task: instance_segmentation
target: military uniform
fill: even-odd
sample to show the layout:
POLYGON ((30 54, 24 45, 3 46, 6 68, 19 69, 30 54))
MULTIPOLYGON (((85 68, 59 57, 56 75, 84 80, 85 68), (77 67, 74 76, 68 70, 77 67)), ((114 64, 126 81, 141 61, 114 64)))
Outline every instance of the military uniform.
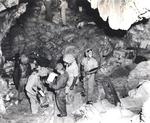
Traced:
MULTIPOLYGON (((85 94, 87 97, 86 101, 93 101, 93 94, 95 83, 95 73, 91 73, 93 74, 89 74, 85 76, 83 82, 84 80, 83 85, 84 83, 85 94)), ((93 69, 98 67, 98 62, 93 57, 89 58, 86 57, 82 59, 81 64, 83 66, 84 72, 87 72, 93 69)))
POLYGON ((23 94, 24 93, 24 89, 27 82, 28 80, 29 75, 31 74, 31 67, 30 64, 20 64, 20 68, 21 68, 21 78, 20 78, 19 88, 18 88, 18 98, 19 100, 22 100, 20 95, 21 93, 23 94), (23 93, 22 92, 23 92, 23 93))
POLYGON ((58 77, 55 83, 51 85, 50 84, 50 88, 54 89, 55 90, 55 94, 56 104, 58 108, 58 109, 60 112, 60 114, 65 115, 67 115, 66 106, 66 87, 69 76, 67 72, 65 72, 59 76, 58 77))
POLYGON ((27 95, 29 98, 31 106, 31 110, 32 114, 36 114, 38 112, 39 104, 37 98, 37 92, 36 88, 41 86, 40 78, 38 74, 39 73, 34 72, 29 76, 27 84, 25 90, 26 88, 27 95))
POLYGON ((70 66, 66 67, 66 71, 68 72, 69 76, 69 78, 67 84, 66 93, 68 93, 70 88, 73 83, 74 78, 77 77, 78 77, 79 73, 79 69, 77 64, 75 60, 70 66))

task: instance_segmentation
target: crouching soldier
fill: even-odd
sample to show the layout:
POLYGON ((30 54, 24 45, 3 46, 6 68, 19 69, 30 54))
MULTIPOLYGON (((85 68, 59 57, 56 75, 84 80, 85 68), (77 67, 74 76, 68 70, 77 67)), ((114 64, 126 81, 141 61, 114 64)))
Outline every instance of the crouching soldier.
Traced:
POLYGON ((35 69, 29 77, 27 82, 26 89, 25 87, 27 94, 27 95, 30 101, 31 110, 32 114, 34 114, 38 113, 39 103, 38 98, 37 100, 38 89, 41 88, 42 88, 42 84, 40 80, 40 77, 47 76, 48 74, 48 70, 46 68, 44 69, 41 68, 37 70, 35 69))
POLYGON ((60 74, 57 78, 55 82, 49 84, 49 87, 55 91, 55 99, 57 107, 60 113, 61 114, 56 115, 59 117, 63 117, 67 116, 66 105, 66 94, 65 89, 67 84, 68 78, 69 77, 67 72, 65 70, 62 64, 60 62, 58 65, 57 63, 56 69, 59 74, 60 74))

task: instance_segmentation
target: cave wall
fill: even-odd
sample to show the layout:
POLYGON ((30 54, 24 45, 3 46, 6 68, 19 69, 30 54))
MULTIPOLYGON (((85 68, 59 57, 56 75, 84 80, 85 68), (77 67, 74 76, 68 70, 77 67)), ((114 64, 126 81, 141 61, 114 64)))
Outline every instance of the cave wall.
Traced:
POLYGON ((18 18, 26 11, 26 7, 27 3, 19 3, 19 0, 0 0, 0 51, 2 56, 2 50, 1 45, 5 37, 7 37, 7 33, 9 32, 11 28, 15 23, 17 18, 18 18))
MULTIPOLYGON (((85 48, 89 46, 95 48, 97 53, 97 49, 99 49, 103 45, 106 40, 110 41, 114 47, 118 42, 124 42, 126 46, 130 46, 130 43, 133 42, 137 43, 139 41, 149 40, 149 39, 150 24, 148 20, 144 25, 143 23, 132 26, 128 32, 120 37, 116 37, 112 35, 110 36, 106 35, 111 33, 108 29, 107 33, 101 28, 99 28, 95 25, 88 25, 84 26, 80 29, 77 28, 77 25, 81 20, 86 21, 82 19, 81 19, 84 15, 81 14, 82 17, 75 16, 69 9, 68 14, 68 27, 62 27, 61 24, 60 15, 59 11, 56 11, 55 14, 54 22, 52 23, 45 21, 45 17, 44 19, 41 14, 42 8, 41 9, 42 4, 40 0, 33 2, 28 7, 26 13, 21 16, 10 30, 6 37, 3 41, 2 46, 3 53, 7 59, 8 58, 13 57, 15 53, 19 51, 21 53, 29 54, 33 51, 35 51, 45 56, 50 57, 53 59, 57 60, 61 57, 64 47, 68 45, 74 45, 82 52, 85 48)), ((121 35, 121 33, 117 32, 116 33, 116 34, 121 35)))

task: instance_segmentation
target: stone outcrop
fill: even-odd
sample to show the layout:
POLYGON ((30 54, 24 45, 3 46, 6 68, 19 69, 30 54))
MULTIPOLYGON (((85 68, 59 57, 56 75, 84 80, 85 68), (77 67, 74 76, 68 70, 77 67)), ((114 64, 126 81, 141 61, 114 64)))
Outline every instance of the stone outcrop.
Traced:
MULTIPOLYGON (((150 27, 150 22, 147 20, 144 21, 144 22, 134 26, 129 30, 129 35, 131 35, 133 43, 136 43, 140 46, 138 47, 142 49, 150 50, 150 45, 149 41, 150 39, 149 35, 150 27)), ((142 54, 145 55, 147 54, 142 54)))
POLYGON ((26 6, 27 4, 25 3, 19 4, 19 0, 0 0, 0 22, 1 20, 0 27, 0 45, 1 45, 3 38, 6 36, 10 29, 14 24, 17 18, 19 18, 26 10, 26 6), (13 7, 16 6, 18 7, 12 8, 13 7), (9 10, 11 8, 13 9, 9 10))
POLYGON ((12 11, 7 13, 7 11, 4 17, 3 18, 3 22, 0 26, 1 26, 0 31, 0 43, 4 37, 14 23, 15 20, 19 17, 20 17, 20 15, 24 13, 26 10, 26 4, 21 4, 19 7, 14 10, 12 10, 12 11))
POLYGON ((126 1, 118 0, 88 0, 90 3, 92 8, 94 9, 98 9, 100 17, 105 21, 109 20, 108 21, 109 25, 112 29, 117 30, 119 29, 124 30, 128 30, 131 26, 134 23, 140 21, 144 18, 149 18, 150 16, 150 5, 149 7, 150 1, 148 0, 143 0, 145 1, 137 0, 124 0, 126 1))
POLYGON ((12 7, 18 5, 19 4, 19 0, 0 0, 0 12, 12 7))
POLYGON ((135 69, 130 72, 128 79, 128 85, 130 89, 135 88, 136 88, 141 80, 150 80, 150 73, 149 75, 150 67, 150 61, 144 61, 146 62, 142 62, 137 65, 135 69))

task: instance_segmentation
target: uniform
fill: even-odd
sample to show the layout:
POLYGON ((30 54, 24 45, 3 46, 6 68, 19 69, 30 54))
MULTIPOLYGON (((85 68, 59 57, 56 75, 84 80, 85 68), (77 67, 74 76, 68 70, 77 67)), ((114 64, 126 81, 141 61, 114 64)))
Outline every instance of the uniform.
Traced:
POLYGON ((65 72, 59 76, 58 77, 56 81, 53 85, 50 86, 51 89, 52 87, 55 91, 55 94, 56 104, 58 108, 58 109, 60 112, 60 114, 65 115, 67 115, 66 108, 66 91, 65 93, 67 83, 69 76, 67 72, 65 72))
POLYGON ((18 99, 21 100, 22 100, 20 96, 20 95, 23 91, 24 94, 24 89, 26 84, 28 80, 28 78, 31 73, 31 68, 30 64, 20 64, 21 71, 19 72, 21 72, 21 76, 18 90, 18 99))
POLYGON ((68 93, 71 86, 73 82, 74 78, 79 76, 79 69, 77 64, 75 60, 70 66, 66 67, 66 71, 67 71, 69 75, 69 79, 67 83, 66 93, 68 93))
POLYGON ((29 98, 31 106, 31 110, 32 114, 36 114, 38 112, 39 104, 37 98, 37 89, 36 91, 37 87, 41 87, 41 84, 39 74, 35 72, 34 72, 29 76, 27 84, 25 90, 26 88, 27 95, 29 98))
MULTIPOLYGON (((93 74, 86 75, 84 78, 84 84, 83 82, 85 91, 87 98, 86 102, 87 101, 93 101, 92 96, 93 98, 93 94, 95 83, 95 73, 91 73, 93 74)), ((84 72, 87 72, 93 69, 98 67, 98 62, 93 57, 89 58, 86 57, 82 59, 81 64, 83 66, 84 72)))

